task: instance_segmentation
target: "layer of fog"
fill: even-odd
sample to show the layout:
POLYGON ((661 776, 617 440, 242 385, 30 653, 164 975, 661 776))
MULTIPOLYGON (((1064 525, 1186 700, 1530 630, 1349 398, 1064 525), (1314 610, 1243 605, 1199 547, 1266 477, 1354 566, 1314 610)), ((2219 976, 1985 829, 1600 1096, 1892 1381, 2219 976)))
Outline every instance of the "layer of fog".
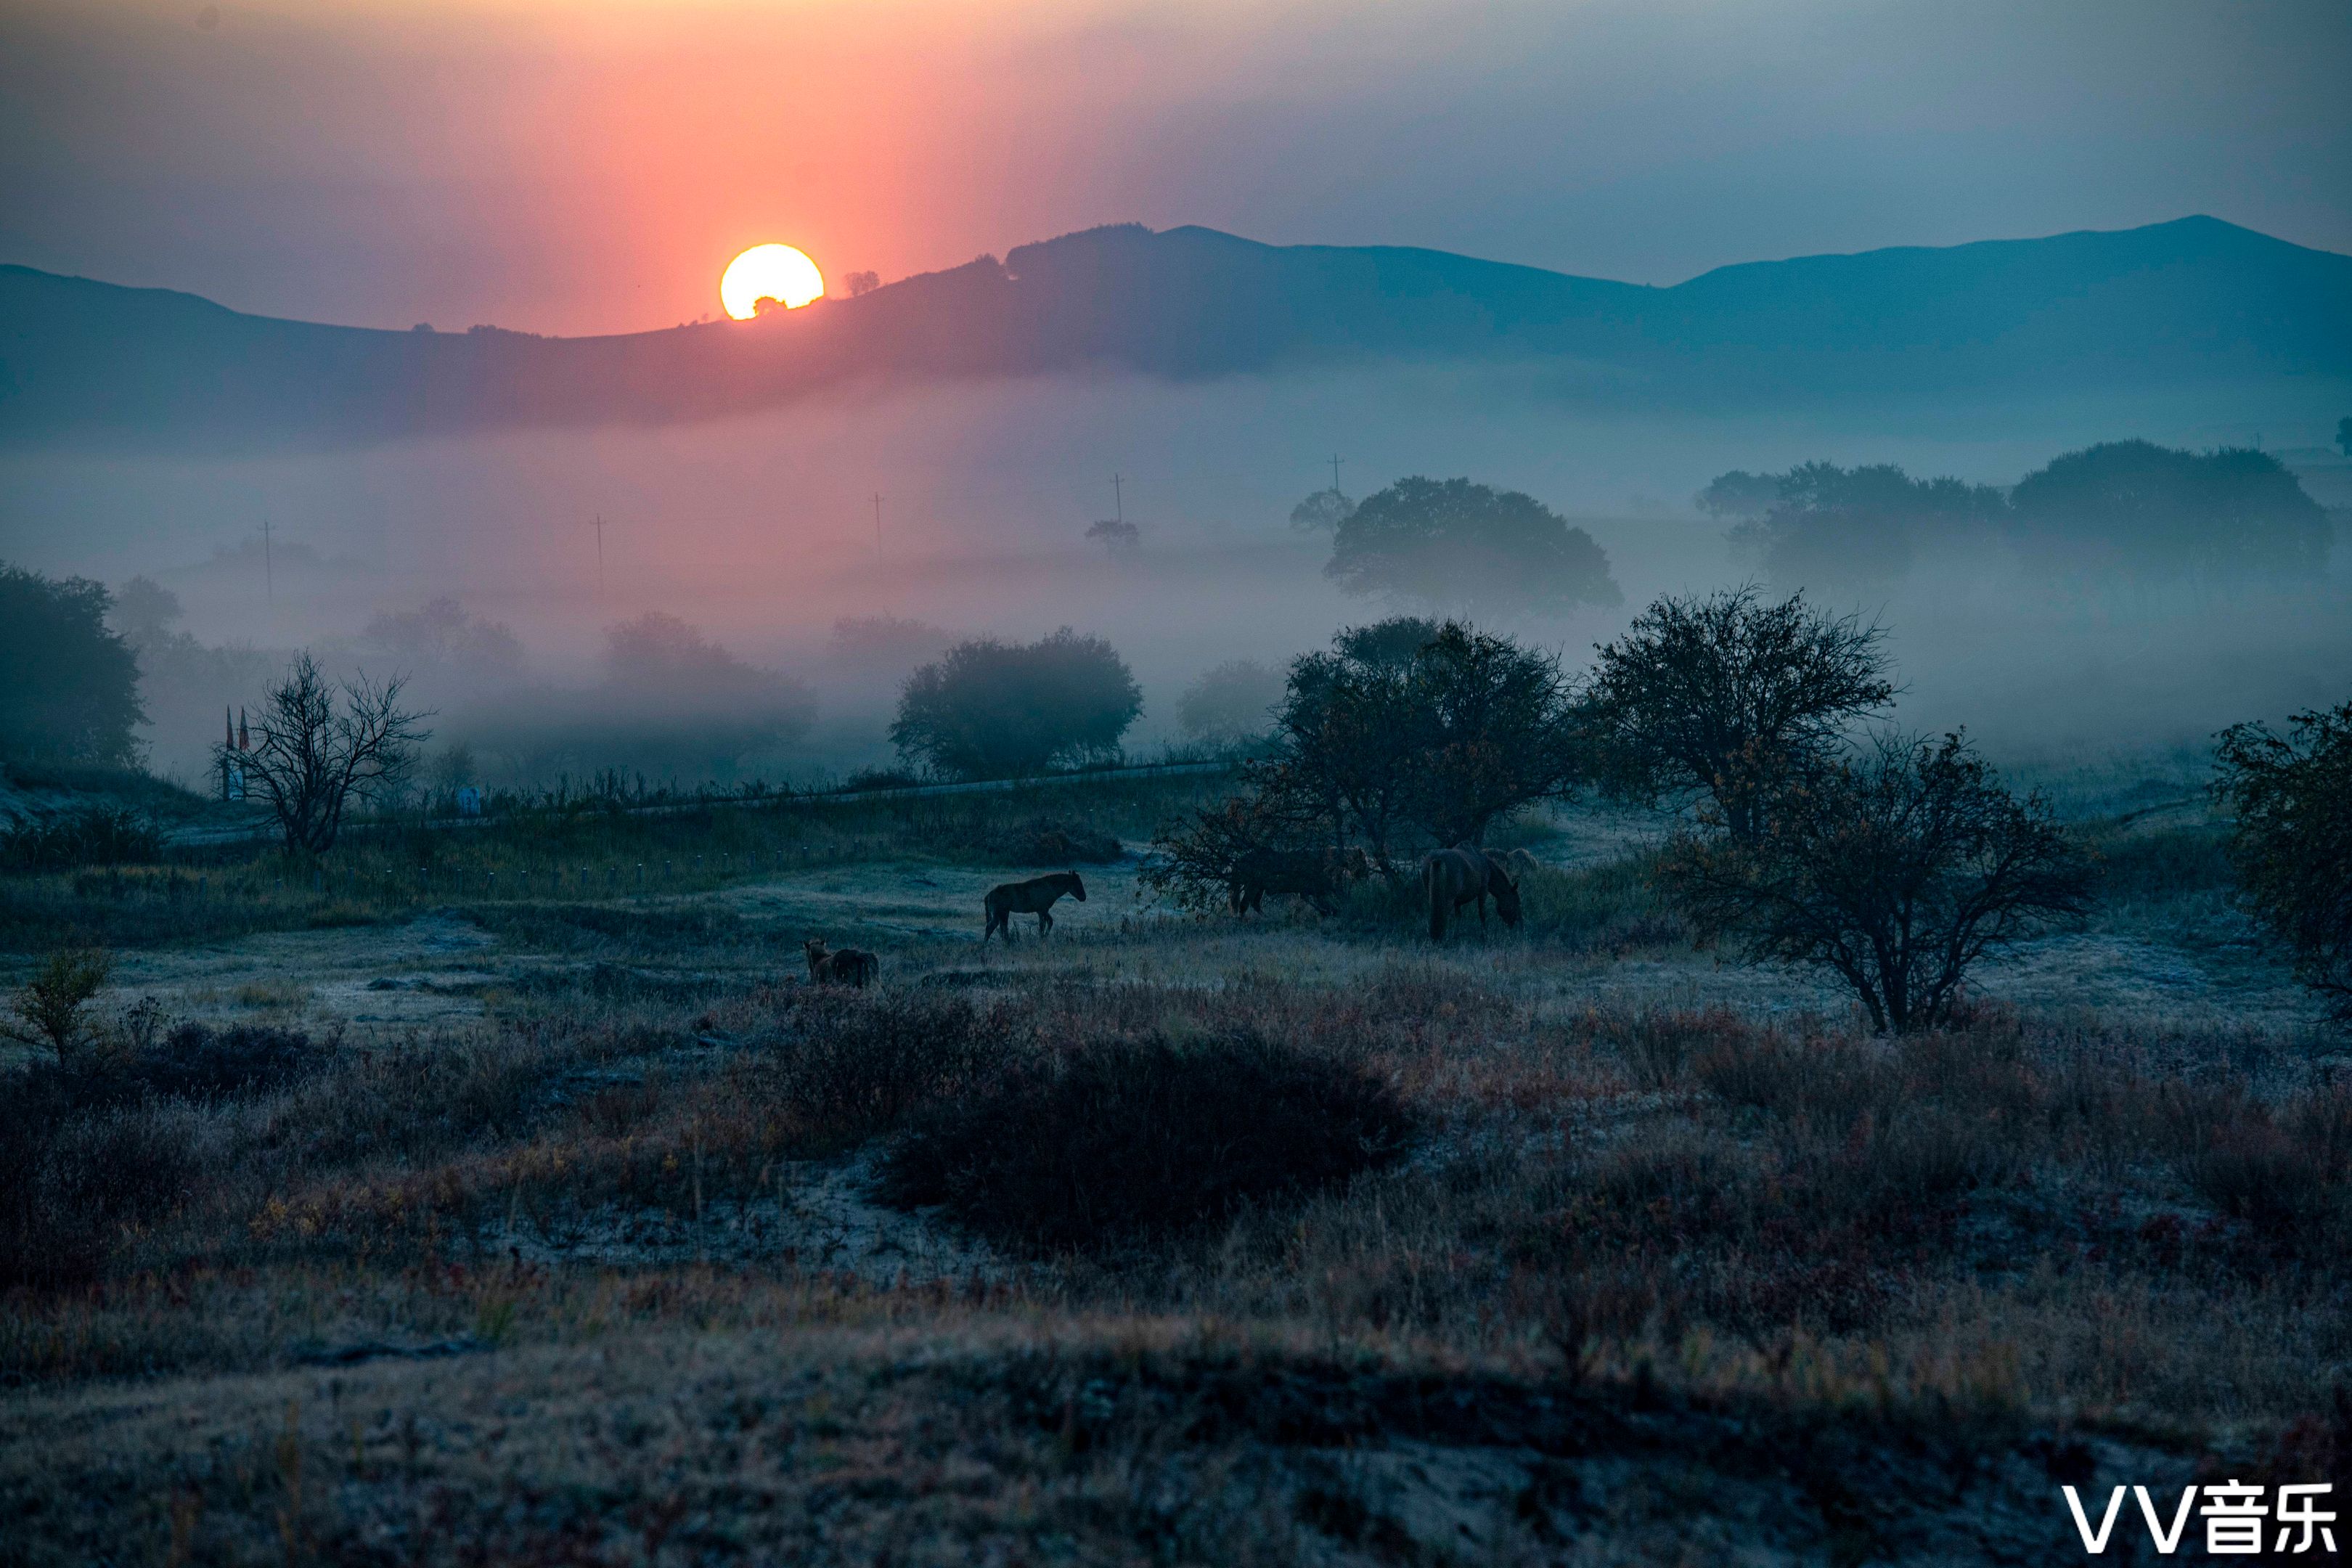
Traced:
MULTIPOLYGON (((2352 387, 2275 385, 2159 394, 2122 401, 1614 420, 1551 398, 1546 372, 1422 368, 1171 385, 1118 376, 861 395, 703 426, 564 432, 235 461, 18 453, 0 459, 9 560, 119 583, 143 573, 176 595, 195 643, 251 647, 153 713, 156 764, 193 774, 227 706, 257 698, 256 671, 304 644, 384 673, 368 624, 446 596, 519 639, 520 663, 455 652, 416 671, 418 698, 464 726, 528 719, 517 696, 613 687, 601 662, 606 628, 654 610, 680 617, 751 665, 780 670, 814 689, 815 726, 756 767, 770 776, 814 777, 885 760, 887 709, 902 668, 827 647, 838 618, 887 615, 944 630, 1029 639, 1066 625, 1108 637, 1135 666, 1148 704, 1129 750, 1147 752, 1176 734, 1177 695, 1205 668, 1238 657, 1277 662, 1385 608, 1343 598, 1319 574, 1326 546, 1287 525, 1292 504, 1332 479, 1358 497, 1402 474, 1458 475, 1533 493, 1589 531, 1608 552, 1625 605, 1512 628, 1580 658, 1655 595, 1734 582, 1756 570, 1689 498, 1716 473, 1824 458, 2006 485, 2068 448, 2134 435, 2177 446, 2295 448, 2320 500, 2342 508, 2352 490, 2320 449, 2352 387), (1083 536, 1117 508, 1141 531, 1139 548, 1113 555, 1083 536)), ((2352 541, 2339 541, 2325 582, 2161 583, 2036 579, 1994 546, 1927 552, 1903 582, 1829 594, 1887 622, 1906 691, 1899 718, 1916 728, 1966 725, 1997 753, 2014 757, 2194 744, 2225 722, 2342 699, 2352 661, 2352 541)))

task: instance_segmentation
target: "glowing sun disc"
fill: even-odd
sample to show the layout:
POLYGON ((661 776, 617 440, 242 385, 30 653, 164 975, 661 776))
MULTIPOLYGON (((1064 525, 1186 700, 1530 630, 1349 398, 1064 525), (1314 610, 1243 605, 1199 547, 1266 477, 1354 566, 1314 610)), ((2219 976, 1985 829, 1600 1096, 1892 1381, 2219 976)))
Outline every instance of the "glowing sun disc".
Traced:
POLYGON ((721 301, 729 316, 742 321, 754 317, 759 300, 773 299, 791 310, 800 308, 824 295, 824 281, 815 264, 802 250, 782 244, 763 244, 743 251, 727 268, 720 282, 721 301))

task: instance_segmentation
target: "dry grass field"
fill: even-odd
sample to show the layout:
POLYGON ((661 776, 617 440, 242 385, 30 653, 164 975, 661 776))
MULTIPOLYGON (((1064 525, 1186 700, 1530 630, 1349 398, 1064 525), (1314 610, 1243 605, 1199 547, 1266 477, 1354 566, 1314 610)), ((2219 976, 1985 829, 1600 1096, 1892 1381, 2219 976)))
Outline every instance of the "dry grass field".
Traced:
POLYGON ((103 1038, 70 1070, 19 1052, 0 1091, 0 1563, 2029 1563, 2080 1560, 2058 1486, 2352 1479, 2351 1323, 2337 1259, 2352 1228, 2352 1084, 2313 1009, 2231 906, 2216 833, 2197 805, 2082 823, 2105 862, 2101 913, 1987 970, 1953 1028, 1877 1040, 1819 978, 1697 953, 1645 884, 1646 818, 1584 810, 1516 830, 1549 866, 1527 879, 1528 922, 1430 945, 1408 900, 1366 886, 1333 916, 1176 917, 1139 894, 1132 847, 1213 781, 837 815, 717 812, 653 828, 541 826, 436 845, 430 887, 410 846, 357 850, 308 887, 221 860, 181 903, 89 875, 10 878, 10 931, 79 924, 115 948, 103 1038), (1047 939, 980 946, 982 892, 1028 869, 1042 812, 1066 846, 1119 837, 1047 939), (810 987, 799 943, 813 935, 881 955, 873 990, 810 987), (657 830, 670 879, 625 878, 657 830))

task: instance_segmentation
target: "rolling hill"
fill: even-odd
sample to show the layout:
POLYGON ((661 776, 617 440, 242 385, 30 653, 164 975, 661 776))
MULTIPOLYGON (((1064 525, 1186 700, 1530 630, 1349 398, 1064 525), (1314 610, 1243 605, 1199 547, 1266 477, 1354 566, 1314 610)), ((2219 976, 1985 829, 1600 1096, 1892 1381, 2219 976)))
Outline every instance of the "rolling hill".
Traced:
POLYGON ((1550 371, 1560 395, 1672 408, 2074 391, 2259 378, 2352 376, 2352 258, 2305 248, 2208 217, 2134 229, 1735 265, 1663 289, 1588 279, 1417 248, 1272 247, 1201 227, 1106 226, 784 314, 628 335, 563 339, 482 328, 465 333, 377 331, 247 316, 195 297, 0 266, 0 441, 12 445, 252 448, 331 446, 531 426, 695 420, 770 405, 855 379, 1021 376, 1105 366, 1165 377, 1218 377, 1307 364, 1400 358, 1529 363, 1550 371))

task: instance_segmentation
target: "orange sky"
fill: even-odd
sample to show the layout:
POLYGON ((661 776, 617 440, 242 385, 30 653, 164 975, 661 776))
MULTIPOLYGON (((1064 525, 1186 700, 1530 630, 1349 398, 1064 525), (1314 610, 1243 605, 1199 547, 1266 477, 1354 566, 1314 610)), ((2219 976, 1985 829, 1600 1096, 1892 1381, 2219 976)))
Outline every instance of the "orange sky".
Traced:
POLYGON ((247 310, 380 325, 495 323, 562 333, 663 326, 715 310, 719 270, 744 246, 778 239, 807 249, 830 274, 867 267, 895 277, 1101 222, 1205 223, 1272 240, 1417 244, 1650 282, 1756 257, 2139 224, 2203 210, 2301 241, 2352 250, 2351 37, 2337 0, 2128 0, 1905 7, 1858 0, 1522 0, 1507 4, 1051 0, 1046 5, 901 0, 411 0, 410 4, 206 0, 9 0, 0 6, 0 260, 196 291, 247 310))

